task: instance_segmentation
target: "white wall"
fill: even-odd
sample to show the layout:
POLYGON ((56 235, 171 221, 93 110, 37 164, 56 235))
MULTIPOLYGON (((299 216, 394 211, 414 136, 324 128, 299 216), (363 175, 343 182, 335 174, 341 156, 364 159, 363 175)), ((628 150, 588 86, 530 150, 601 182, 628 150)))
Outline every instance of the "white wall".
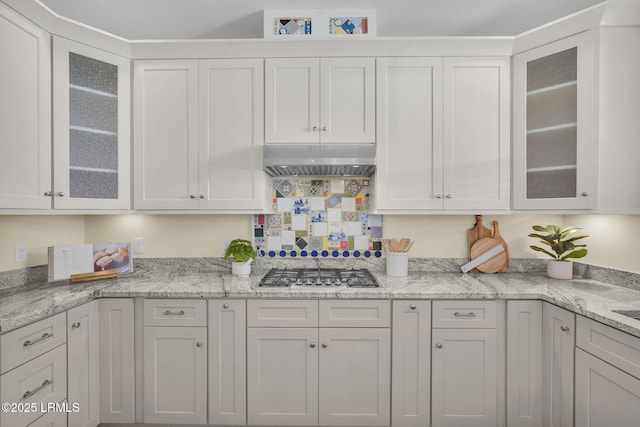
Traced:
MULTIPOLYGON (((132 241, 136 237, 145 237, 145 252, 142 257, 217 257, 223 255, 222 246, 225 240, 251 237, 251 215, 139 215, 60 216, 54 215, 32 216, 0 216, 0 272, 31 266, 46 264, 46 248, 53 244, 90 243, 114 241, 132 241), (26 243, 29 247, 29 262, 18 264, 14 263, 14 248, 17 243, 26 243)), ((495 218, 499 221, 501 234, 508 244, 511 258, 544 257, 527 247, 535 241, 528 237, 532 225, 562 224, 582 227, 590 237, 585 241, 588 245, 589 253, 583 262, 640 273, 640 259, 635 238, 640 235, 640 216, 608 215, 503 215, 499 216, 483 216, 484 225, 492 229, 491 223, 495 218)), ((457 258, 467 257, 466 230, 474 225, 475 219, 472 215, 448 216, 414 216, 386 215, 384 219, 384 236, 390 238, 410 237, 416 241, 410 252, 410 257, 457 258)))

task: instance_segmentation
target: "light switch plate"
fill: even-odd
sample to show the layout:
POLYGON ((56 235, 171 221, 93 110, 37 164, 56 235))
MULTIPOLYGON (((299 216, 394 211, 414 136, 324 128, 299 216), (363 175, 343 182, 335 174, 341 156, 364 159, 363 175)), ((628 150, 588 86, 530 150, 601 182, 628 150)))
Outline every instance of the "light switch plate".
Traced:
POLYGON ((144 253, 144 238, 140 237, 136 238, 134 238, 134 249, 133 247, 134 253, 144 253))
POLYGON ((28 261, 28 245, 26 244, 17 244, 15 247, 15 263, 24 263, 28 261))

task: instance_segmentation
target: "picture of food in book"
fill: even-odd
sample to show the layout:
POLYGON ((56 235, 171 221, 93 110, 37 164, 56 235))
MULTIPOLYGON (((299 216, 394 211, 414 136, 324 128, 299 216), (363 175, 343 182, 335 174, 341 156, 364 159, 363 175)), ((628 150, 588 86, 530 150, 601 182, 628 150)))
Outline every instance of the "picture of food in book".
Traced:
POLYGON ((312 34, 312 19, 309 17, 298 17, 296 18, 278 18, 273 20, 274 27, 273 30, 273 35, 297 35, 312 34))
POLYGON ((100 247, 96 245, 94 248, 94 271, 100 271, 116 269, 120 272, 130 271, 130 251, 128 243, 123 243, 121 244, 111 244, 100 247))

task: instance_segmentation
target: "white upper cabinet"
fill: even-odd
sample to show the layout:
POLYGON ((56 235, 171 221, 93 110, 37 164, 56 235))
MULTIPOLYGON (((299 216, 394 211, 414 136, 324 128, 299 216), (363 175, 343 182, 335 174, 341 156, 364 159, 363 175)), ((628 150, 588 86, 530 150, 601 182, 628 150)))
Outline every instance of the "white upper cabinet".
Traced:
POLYGON ((219 60, 158 60, 136 61, 134 67, 134 109, 135 209, 190 210, 261 210, 264 205, 265 195, 262 165, 263 125, 263 62, 258 59, 219 60))
POLYGON ((265 143, 375 143, 375 58, 267 58, 265 64, 265 143))
POLYGON ((59 209, 130 209, 130 60, 89 46, 62 38, 53 37, 53 87, 54 113, 54 168, 53 207, 59 209))
POLYGON ((509 163, 509 99, 509 58, 455 58, 379 58, 377 64, 377 174, 375 208, 381 211, 399 211, 509 209, 510 168, 509 163))
POLYGON ((514 56, 514 209, 593 209, 595 200, 594 194, 595 106, 595 76, 594 35, 592 31, 579 34, 514 56))
POLYGON ((0 103, 0 126, 2 142, 0 146, 0 208, 33 209, 47 209, 51 208, 51 159, 51 51, 49 34, 0 2, 0 92, 2 99, 0 103))

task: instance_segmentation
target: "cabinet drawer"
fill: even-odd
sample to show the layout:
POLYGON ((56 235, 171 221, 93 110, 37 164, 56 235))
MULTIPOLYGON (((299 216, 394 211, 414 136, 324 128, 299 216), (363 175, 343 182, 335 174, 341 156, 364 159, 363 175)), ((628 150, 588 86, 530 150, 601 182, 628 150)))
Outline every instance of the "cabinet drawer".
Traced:
POLYGON ((390 327, 390 322, 391 302, 386 300, 340 300, 336 301, 319 301, 319 323, 320 327, 390 327))
POLYGON ((206 300, 156 299, 144 299, 144 326, 206 326, 206 300))
POLYGON ((29 404, 36 404, 37 412, 0 412, 0 425, 7 426, 25 426, 42 415, 40 410, 41 404, 54 403, 62 401, 66 398, 67 383, 66 372, 66 346, 62 345, 5 374, 0 377, 0 394, 3 402, 11 402, 29 404))
POLYGON ((318 301, 310 300, 249 300, 247 303, 247 327, 318 327, 318 301))
MULTIPOLYGON (((28 427, 67 427, 67 413, 63 411, 53 411, 51 412, 47 412, 42 416, 35 421, 28 425, 28 427)), ((71 408, 71 406, 68 407, 71 408)))
POLYGON ((4 373, 58 346, 66 341, 66 313, 59 314, 20 328, 0 336, 0 346, 2 353, 0 358, 1 364, 1 372, 4 373))
POLYGON ((495 301, 433 301, 433 328, 496 328, 497 305, 495 301))
POLYGON ((640 379, 640 339, 582 316, 577 316, 576 335, 576 345, 586 351, 626 372, 640 379))

